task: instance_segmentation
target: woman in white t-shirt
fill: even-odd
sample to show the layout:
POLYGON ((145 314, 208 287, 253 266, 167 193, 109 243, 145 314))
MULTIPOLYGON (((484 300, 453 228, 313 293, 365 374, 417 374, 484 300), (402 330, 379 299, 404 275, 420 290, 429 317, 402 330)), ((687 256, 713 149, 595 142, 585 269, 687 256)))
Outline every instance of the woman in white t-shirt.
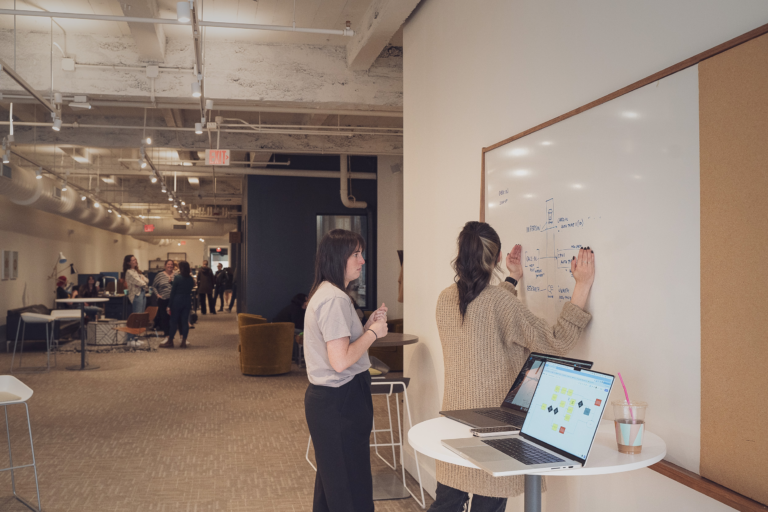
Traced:
POLYGON ((352 301, 345 291, 350 282, 359 278, 364 261, 362 255, 365 244, 359 233, 338 229, 325 234, 319 245, 315 265, 315 277, 305 315, 304 330, 305 359, 310 383, 305 395, 305 415, 315 448, 317 470, 314 493, 313 512, 374 512, 370 459, 369 437, 372 429, 373 409, 371 397, 368 349, 375 340, 387 334, 386 314, 388 310, 384 304, 374 312, 364 327, 356 314, 352 301))

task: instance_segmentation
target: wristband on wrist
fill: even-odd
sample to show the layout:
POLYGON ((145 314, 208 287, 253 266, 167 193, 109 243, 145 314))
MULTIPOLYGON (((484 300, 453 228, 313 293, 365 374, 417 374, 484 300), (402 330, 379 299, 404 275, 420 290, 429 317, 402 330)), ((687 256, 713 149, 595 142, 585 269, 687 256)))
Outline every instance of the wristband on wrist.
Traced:
POLYGON ((510 283, 514 286, 518 285, 516 284, 519 282, 510 276, 505 279, 505 281, 510 283))
POLYGON ((366 330, 369 331, 373 333, 375 337, 375 340, 379 339, 378 338, 377 334, 376 333, 376 332, 369 328, 369 329, 366 330))

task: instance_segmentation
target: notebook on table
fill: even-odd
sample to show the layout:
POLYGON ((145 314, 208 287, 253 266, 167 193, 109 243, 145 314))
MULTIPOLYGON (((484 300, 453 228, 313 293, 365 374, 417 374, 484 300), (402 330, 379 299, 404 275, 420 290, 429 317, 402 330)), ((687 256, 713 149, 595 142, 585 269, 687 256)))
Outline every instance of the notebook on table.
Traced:
POLYGON ((452 411, 440 411, 441 415, 468 425, 472 427, 489 427, 512 426, 519 430, 522 426, 531 403, 535 389, 545 362, 549 361, 571 367, 583 369, 591 369, 593 362, 539 353, 531 353, 517 376, 504 400, 499 407, 458 410, 452 411))
POLYGON ((533 470, 549 470, 566 469, 583 466, 587 460, 614 381, 613 375, 567 366, 549 361, 544 365, 520 434, 489 439, 469 438, 443 440, 442 445, 494 476, 504 476, 527 473, 533 470))

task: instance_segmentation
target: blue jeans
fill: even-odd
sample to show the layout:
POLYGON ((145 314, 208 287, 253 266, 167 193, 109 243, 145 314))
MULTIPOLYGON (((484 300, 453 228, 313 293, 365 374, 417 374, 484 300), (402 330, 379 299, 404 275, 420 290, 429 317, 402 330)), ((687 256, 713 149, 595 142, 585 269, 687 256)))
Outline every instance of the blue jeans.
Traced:
MULTIPOLYGON (((143 291, 134 297, 132 304, 132 313, 143 313, 146 309, 146 296, 143 291)), ((138 337, 129 333, 128 341, 132 341, 138 337)))
MULTIPOLYGON (((436 492, 436 498, 428 512, 460 512, 464 510, 465 505, 469 499, 468 493, 453 488, 442 484, 438 481, 436 492)), ((471 512, 504 512, 507 502, 507 498, 499 498, 477 495, 473 495, 471 512)))

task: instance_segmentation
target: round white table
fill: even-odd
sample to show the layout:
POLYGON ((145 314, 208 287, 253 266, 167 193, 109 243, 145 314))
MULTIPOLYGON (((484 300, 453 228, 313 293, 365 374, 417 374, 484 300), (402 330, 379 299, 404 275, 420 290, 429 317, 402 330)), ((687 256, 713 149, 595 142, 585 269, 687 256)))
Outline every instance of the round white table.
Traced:
MULTIPOLYGON (((597 475, 630 471, 646 467, 662 460, 666 454, 666 445, 660 437, 646 430, 644 433, 642 453, 635 455, 618 453, 613 420, 602 420, 586 463, 585 467, 563 470, 533 472, 525 474, 525 512, 541 512, 541 475, 556 476, 597 475)), ((419 423, 408 432, 408 441, 412 448, 422 454, 444 462, 472 468, 477 466, 446 448, 440 443, 443 439, 469 438, 471 427, 444 417, 440 417, 419 423)))
POLYGON ((77 298, 73 299, 57 299, 56 303, 79 304, 83 304, 80 308, 80 321, 81 343, 81 365, 77 366, 77 365, 66 367, 67 370, 77 371, 98 369, 98 366, 91 366, 86 363, 86 335, 84 321, 84 316, 85 312, 84 303, 97 303, 108 302, 109 298, 77 298))

